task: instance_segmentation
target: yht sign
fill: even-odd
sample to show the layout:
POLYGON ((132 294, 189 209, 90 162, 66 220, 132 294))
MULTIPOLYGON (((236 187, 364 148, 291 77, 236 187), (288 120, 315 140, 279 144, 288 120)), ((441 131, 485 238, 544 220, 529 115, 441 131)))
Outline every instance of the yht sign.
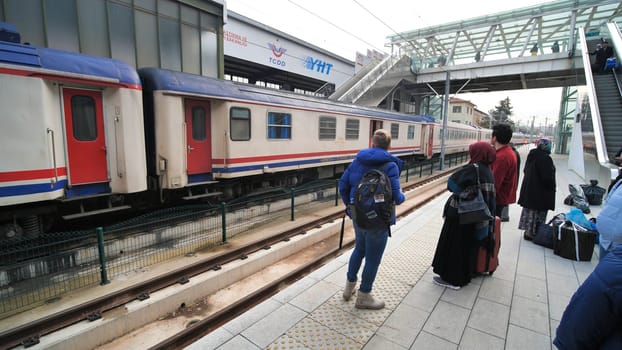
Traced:
POLYGON ((333 64, 324 61, 319 59, 315 59, 311 56, 307 56, 305 60, 305 68, 309 70, 316 71, 316 72, 324 74, 329 75, 332 67, 333 67, 333 64))

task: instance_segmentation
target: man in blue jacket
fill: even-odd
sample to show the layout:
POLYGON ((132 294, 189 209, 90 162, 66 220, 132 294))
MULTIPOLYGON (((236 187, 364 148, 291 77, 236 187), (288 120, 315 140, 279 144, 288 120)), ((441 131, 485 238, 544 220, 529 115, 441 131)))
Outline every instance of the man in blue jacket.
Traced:
MULTIPOLYGON (((382 309, 386 303, 374 298, 371 293, 373 283, 375 279, 389 235, 389 227, 374 229, 364 229, 359 227, 353 222, 355 233, 355 246, 349 261, 346 285, 343 295, 344 300, 349 300, 354 293, 358 274, 363 258, 365 258, 365 265, 362 272, 361 281, 356 300, 355 307, 362 309, 382 309)), ((348 206, 354 204, 354 200, 356 188, 365 173, 371 169, 383 169, 390 180, 394 204, 401 204, 406 199, 400 188, 400 175, 404 162, 388 152, 391 141, 391 135, 385 129, 377 129, 373 135, 371 148, 361 150, 342 176, 339 183, 339 193, 346 207, 346 211, 351 218, 348 206)), ((391 225, 395 224, 395 214, 393 213, 391 219, 391 225)))

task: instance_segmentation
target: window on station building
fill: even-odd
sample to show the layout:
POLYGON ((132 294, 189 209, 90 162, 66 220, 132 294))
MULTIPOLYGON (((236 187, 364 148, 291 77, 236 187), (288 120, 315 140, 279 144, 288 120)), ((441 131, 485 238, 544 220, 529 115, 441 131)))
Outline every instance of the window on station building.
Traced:
POLYGON ((232 107, 230 110, 230 137, 232 141, 246 141, 250 140, 251 134, 251 116, 250 109, 237 107, 232 107))
POLYGON ((268 139, 291 139, 292 116, 288 113, 274 112, 268 112, 267 129, 268 139))
POLYGON ((397 140, 399 136, 399 124, 395 123, 392 123, 391 126, 391 138, 397 140))
POLYGON ((452 108, 452 112, 455 113, 461 113, 462 111, 462 110, 461 106, 453 106, 452 108))
POLYGON ((336 140, 336 118, 329 116, 319 116, 319 140, 336 140))
POLYGON ((315 92, 298 88, 294 88, 293 92, 298 94, 302 94, 306 95, 311 96, 323 97, 323 95, 315 92))
POLYGON ((408 128, 407 135, 407 139, 410 140, 414 139, 415 131, 415 126, 413 125, 409 125, 408 128))
POLYGON ((358 140, 359 138, 360 122, 358 119, 347 119, 346 122, 345 135, 345 139, 348 140, 358 140))
POLYGON ((230 80, 235 82, 248 83, 250 83, 249 82, 248 78, 232 75, 226 74, 225 73, 224 77, 226 80, 230 80))

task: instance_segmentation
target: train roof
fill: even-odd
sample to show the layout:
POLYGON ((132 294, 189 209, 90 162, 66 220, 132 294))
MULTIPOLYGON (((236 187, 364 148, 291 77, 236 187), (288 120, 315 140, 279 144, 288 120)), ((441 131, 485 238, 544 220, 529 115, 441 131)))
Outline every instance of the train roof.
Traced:
POLYGON ((23 44, 0 41, 0 63, 11 64, 56 71, 118 80, 121 83, 136 86, 140 86, 140 80, 134 68, 119 60, 99 57, 47 48, 40 48, 23 44))
POLYGON ((436 121, 431 116, 411 115, 376 108, 352 105, 319 98, 315 97, 237 83, 231 81, 197 75, 156 68, 143 68, 138 70, 145 91, 168 91, 209 96, 214 98, 244 100, 274 105, 289 106, 319 110, 324 110, 328 112, 354 114, 393 119, 414 122, 432 123, 436 121))

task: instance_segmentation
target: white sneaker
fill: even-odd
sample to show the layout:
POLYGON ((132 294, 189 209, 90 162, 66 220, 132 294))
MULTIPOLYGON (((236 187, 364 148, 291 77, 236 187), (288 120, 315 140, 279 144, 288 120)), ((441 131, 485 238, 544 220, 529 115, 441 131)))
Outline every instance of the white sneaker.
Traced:
POLYGON ((433 278, 433 282, 438 285, 441 286, 452 289, 453 290, 458 290, 462 287, 453 285, 445 281, 440 277, 438 276, 434 276, 433 278))

